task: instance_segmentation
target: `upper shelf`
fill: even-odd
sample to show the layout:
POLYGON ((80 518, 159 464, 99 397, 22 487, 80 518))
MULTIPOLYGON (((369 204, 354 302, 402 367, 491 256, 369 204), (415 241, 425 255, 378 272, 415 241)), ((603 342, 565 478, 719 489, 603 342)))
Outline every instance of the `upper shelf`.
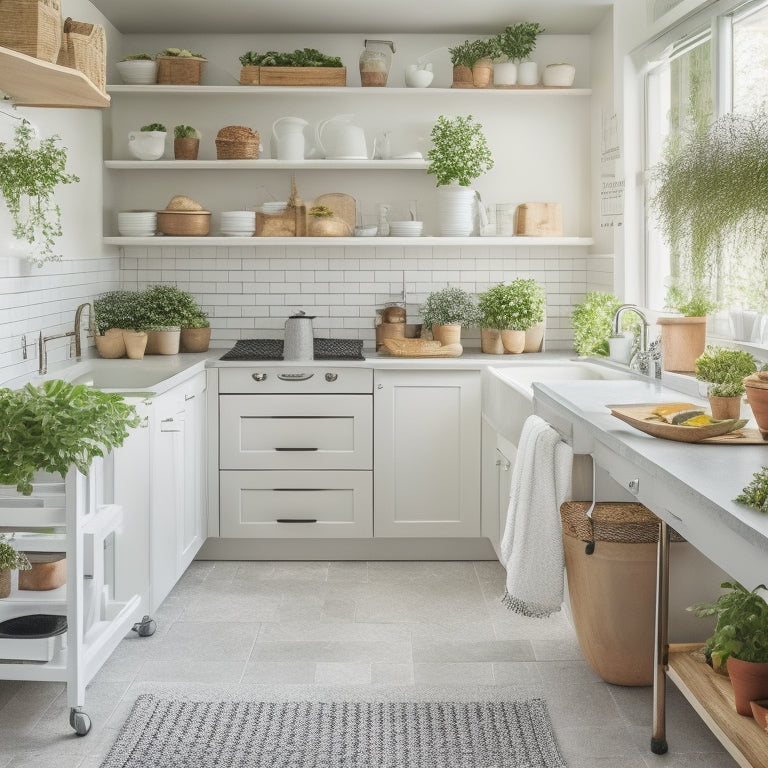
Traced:
POLYGON ((468 89, 436 88, 376 87, 357 87, 353 86, 337 87, 302 86, 249 86, 237 84, 233 85, 107 85, 107 92, 118 94, 177 94, 198 95, 202 94, 237 95, 271 94, 316 95, 353 95, 357 97, 364 95, 383 97, 390 95, 402 96, 408 94, 416 98, 421 98, 428 94, 439 95, 466 95, 486 97, 523 97, 540 96, 561 97, 588 96, 592 93, 591 89, 575 88, 553 88, 539 87, 468 89))
POLYGON ((105 108, 110 106, 110 98, 99 91, 84 74, 77 70, 46 62, 0 46, 0 89, 7 94, 16 105, 28 107, 85 108, 105 108))
POLYGON ((286 169, 303 170, 426 170, 428 162, 422 159, 400 160, 396 159, 384 160, 343 160, 309 159, 301 161, 284 161, 272 159, 258 159, 256 160, 157 160, 153 161, 131 160, 105 160, 105 167, 118 170, 223 170, 227 171, 235 169, 248 170, 282 170, 286 169))

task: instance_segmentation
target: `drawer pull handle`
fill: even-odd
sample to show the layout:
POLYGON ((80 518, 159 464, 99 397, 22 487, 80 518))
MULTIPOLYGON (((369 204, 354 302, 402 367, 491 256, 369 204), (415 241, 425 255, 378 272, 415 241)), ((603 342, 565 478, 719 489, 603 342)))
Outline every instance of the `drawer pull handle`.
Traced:
POLYGON ((310 452, 320 450, 316 447, 284 447, 282 448, 276 448, 273 450, 280 452, 310 452))
POLYGON ((317 519, 303 519, 283 518, 276 519, 276 523, 317 523, 317 519))
POLYGON ((266 373, 259 372, 252 374, 252 378, 257 382, 262 382, 267 379, 268 374, 266 373))
POLYGON ((277 488, 271 489, 275 492, 316 492, 324 490, 328 490, 321 488, 305 488, 303 487, 299 488, 295 488, 288 487, 284 488, 277 488))
POLYGON ((628 488, 633 494, 637 495, 639 491, 640 486, 640 482, 639 478, 635 478, 628 482, 628 488))
POLYGON ((315 375, 312 373, 278 373, 278 379, 285 381, 305 381, 310 379, 315 375))

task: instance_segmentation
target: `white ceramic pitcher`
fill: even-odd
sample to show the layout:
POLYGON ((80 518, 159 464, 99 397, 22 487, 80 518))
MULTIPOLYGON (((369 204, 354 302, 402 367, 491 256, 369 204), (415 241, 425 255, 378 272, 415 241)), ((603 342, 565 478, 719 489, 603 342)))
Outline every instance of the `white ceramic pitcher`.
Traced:
POLYGON ((273 123, 272 130, 273 151, 278 160, 293 162, 302 161, 305 157, 305 145, 304 128, 310 124, 300 117, 287 116, 278 119, 273 123))
POLYGON ((315 128, 315 136, 318 150, 326 159, 369 159, 364 129, 352 122, 354 115, 346 114, 332 117, 317 124, 315 128))

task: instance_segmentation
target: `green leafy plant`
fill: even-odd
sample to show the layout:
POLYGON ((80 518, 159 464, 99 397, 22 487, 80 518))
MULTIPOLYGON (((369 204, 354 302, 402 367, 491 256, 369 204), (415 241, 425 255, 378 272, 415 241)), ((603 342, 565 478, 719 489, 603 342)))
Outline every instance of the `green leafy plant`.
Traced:
POLYGON ((131 54, 124 57, 121 61, 154 61, 154 57, 147 53, 143 52, 141 53, 131 54))
POLYGON ((139 294, 134 291, 117 290, 108 292, 95 299, 93 303, 94 315, 98 332, 102 335, 111 328, 143 330, 140 319, 139 294))
POLYGON ((29 570, 32 566, 25 553, 17 551, 9 542, 8 538, 4 534, 0 534, 0 572, 7 570, 29 570))
POLYGON ((189 293, 172 285, 157 284, 140 291, 137 301, 141 327, 145 329, 154 329, 174 327, 182 327, 187 316, 200 312, 199 307, 189 293))
POLYGON ((316 218, 321 218, 330 217, 334 216, 334 211, 326 206, 319 205, 321 206, 313 206, 307 211, 308 215, 312 216, 316 218))
POLYGON ((446 288, 430 293, 421 309, 425 327, 431 329, 433 325, 471 325, 477 322, 478 314, 475 302, 471 294, 458 287, 446 287, 446 288))
POLYGON ((535 280, 521 278, 507 284, 502 283, 490 288, 478 296, 479 324, 483 328, 526 330, 539 323, 544 321, 545 311, 545 291, 535 280))
POLYGON ((465 40, 464 42, 449 48, 449 53, 451 60, 452 66, 464 66, 471 69, 476 61, 473 47, 471 40, 465 40))
POLYGON ((165 49, 158 54, 158 56, 162 56, 184 58, 193 58, 207 60, 203 54, 191 52, 190 50, 172 47, 165 49))
POLYGON ((182 124, 174 126, 174 138, 200 138, 200 133, 194 127, 187 125, 182 124))
POLYGON ((140 131, 145 132, 167 132, 166 128, 163 124, 157 123, 151 123, 140 128, 140 131))
POLYGON ((585 300, 574 307, 571 319, 571 323, 574 333, 574 347, 579 356, 608 356, 610 350, 608 340, 611 334, 613 317, 621 303, 615 295, 605 292, 595 291, 586 293, 585 300))
POLYGON ((764 467, 758 472, 754 473, 753 478, 750 482, 734 500, 735 501, 746 505, 764 513, 768 513, 768 467, 764 467))
POLYGON ((756 372, 757 366, 755 358, 746 351, 715 346, 707 346, 704 353, 696 360, 696 369, 695 374, 697 379, 711 384, 707 394, 722 397, 735 397, 743 395, 746 391, 743 382, 744 378, 756 372))
POLYGON ((13 220, 12 234, 15 238, 25 241, 34 247, 30 260, 38 266, 50 261, 60 261, 62 256, 53 252, 55 241, 62 233, 60 206, 54 202, 53 193, 58 185, 80 182, 79 176, 65 172, 67 156, 66 149, 57 145, 61 138, 57 135, 40 140, 35 147, 35 131, 26 119, 16 127, 12 146, 0 141, 0 190, 13 220))
POLYGON ((514 62, 520 62, 528 59, 536 45, 538 35, 546 30, 537 22, 522 22, 514 25, 508 25, 496 38, 496 46, 499 52, 508 60, 514 62))
POLYGON ((242 66, 273 66, 296 67, 327 67, 338 68, 344 66, 341 57, 329 56, 311 48, 304 48, 288 52, 268 51, 262 55, 255 51, 249 51, 240 56, 239 60, 242 66))
POLYGON ((721 594, 714 602, 698 604, 689 608, 698 617, 717 616, 714 634, 706 642, 704 650, 706 656, 715 670, 723 668, 729 657, 751 662, 768 662, 768 604, 758 592, 767 588, 761 584, 750 591, 737 582, 723 582, 721 587, 730 591, 721 594))
POLYGON ((134 407, 126 403, 120 395, 55 379, 35 387, 31 383, 20 389, 0 389, 0 484, 15 485, 18 492, 24 495, 32 494, 32 481, 36 472, 41 471, 65 475, 73 464, 86 475, 93 459, 122 444, 129 434, 128 430, 138 424, 139 420, 134 407))
POLYGON ((429 162, 427 173, 436 175, 438 185, 446 185, 456 182, 461 186, 469 186, 472 181, 493 168, 494 161, 481 125, 470 114, 465 117, 459 116, 452 118, 440 115, 431 130, 430 136, 432 145, 427 154, 429 162))

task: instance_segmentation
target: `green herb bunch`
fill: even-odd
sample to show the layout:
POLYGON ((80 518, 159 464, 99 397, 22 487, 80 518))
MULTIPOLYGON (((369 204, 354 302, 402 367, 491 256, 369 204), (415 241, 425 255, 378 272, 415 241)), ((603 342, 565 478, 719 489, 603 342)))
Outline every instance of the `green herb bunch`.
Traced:
POLYGON ((478 296, 479 323, 481 327, 499 329, 526 330, 543 321, 545 316, 545 294, 543 289, 535 280, 520 278, 508 284, 502 283, 492 287, 478 296))
POLYGON ((29 570, 32 566, 25 553, 17 551, 9 542, 8 538, 4 534, 0 534, 0 572, 7 570, 29 570))
POLYGON ((330 217, 334 216, 334 211, 326 206, 312 206, 307 212, 310 215, 316 218, 321 218, 330 217))
POLYGON ((78 175, 65 173, 67 154, 66 149, 57 145, 61 138, 56 135, 39 141, 38 146, 34 147, 35 131, 26 119, 16 127, 12 146, 0 141, 0 190, 13 220, 12 236, 36 247, 29 259, 39 267, 49 261, 60 261, 62 256, 53 252, 55 238, 62 236, 61 209, 53 200, 54 189, 60 184, 76 183, 80 181, 78 175))
POLYGON ((587 293, 583 302, 575 305, 571 318, 571 323, 574 333, 574 347, 579 356, 608 356, 610 350, 608 340, 611 334, 613 317, 621 303, 615 295, 605 292, 595 291, 587 293))
POLYGON ((702 603, 688 608, 698 617, 717 616, 714 634, 707 641, 703 651, 715 670, 725 667, 727 660, 730 656, 747 662, 768 662, 768 604, 758 591, 767 589, 761 584, 750 591, 737 582, 724 582, 720 586, 731 591, 721 594, 713 603, 702 603))
POLYGON ((143 52, 142 53, 132 54, 125 56, 121 61, 152 61, 155 59, 150 54, 143 52))
POLYGON ((163 124, 159 123, 150 123, 152 124, 145 125, 140 128, 140 131, 145 132, 167 132, 166 128, 163 124))
POLYGON ((433 145, 426 154, 429 161, 427 173, 437 176, 437 185, 447 185, 456 182, 461 186, 470 186, 471 182, 494 167, 494 161, 481 125, 470 114, 465 117, 459 116, 451 118, 441 114, 432 128, 430 136, 433 145))
POLYGON ((65 475, 73 464, 86 475, 92 460, 121 445, 128 436, 130 428, 137 426, 139 419, 133 406, 127 404, 120 395, 53 379, 35 387, 31 383, 20 389, 0 389, 0 484, 15 485, 18 492, 24 495, 31 495, 34 475, 39 471, 65 475))
POLYGON ((174 127, 174 138, 199 138, 200 136, 199 132, 192 126, 180 124, 174 127))
POLYGON ((514 25, 508 25, 496 38, 496 46, 501 55, 505 56, 510 62, 520 62, 528 59, 535 48, 538 35, 546 30, 537 22, 522 22, 514 25))
POLYGON ((304 48, 288 52, 268 51, 262 55, 255 51, 249 51, 240 56, 239 60, 242 66, 274 66, 297 67, 327 67, 338 68, 344 66, 341 57, 329 56, 311 48, 304 48))
POLYGON ((165 49, 158 54, 158 56, 162 56, 184 58, 193 58, 207 60, 203 54, 191 52, 190 50, 172 47, 165 49))
POLYGON ((434 325, 471 325, 477 322, 478 318, 477 306, 471 294, 458 287, 446 287, 446 288, 430 293, 421 309, 424 324, 429 330, 434 325))
POLYGON ((493 59, 498 57, 499 51, 496 37, 466 40, 462 43, 448 49, 452 64, 455 66, 465 66, 471 69, 476 63, 482 59, 493 59))
POLYGON ((712 384, 707 394, 722 397, 735 397, 743 395, 746 391, 743 382, 744 378, 756 372, 757 368, 757 362, 751 354, 743 350, 712 346, 707 346, 704 352, 696 361, 696 379, 712 384))
POLYGON ((768 467, 764 467, 758 472, 754 473, 753 478, 750 482, 734 500, 735 501, 746 505, 764 513, 768 513, 768 467))

